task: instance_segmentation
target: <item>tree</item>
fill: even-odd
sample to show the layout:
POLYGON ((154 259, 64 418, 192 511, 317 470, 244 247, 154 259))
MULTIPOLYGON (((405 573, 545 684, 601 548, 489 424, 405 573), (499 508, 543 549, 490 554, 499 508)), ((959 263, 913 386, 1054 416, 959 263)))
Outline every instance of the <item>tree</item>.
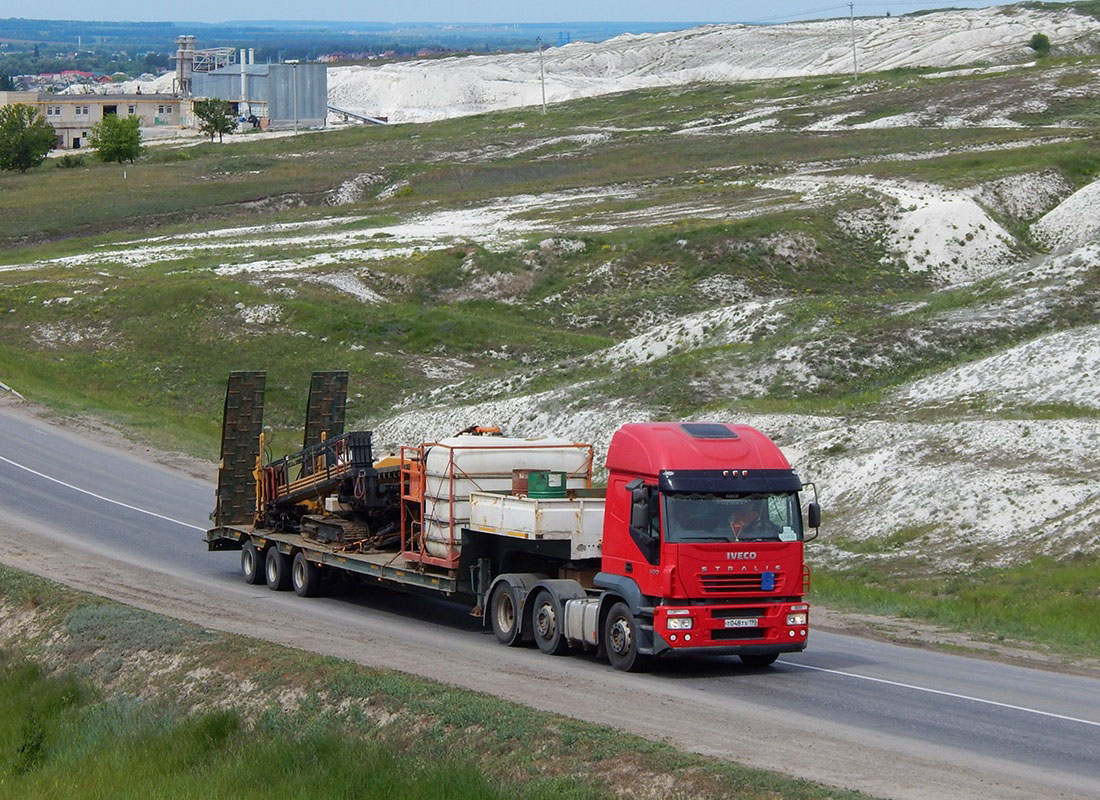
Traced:
POLYGON ((221 143, 226 132, 232 134, 236 130, 237 122, 231 104, 227 101, 215 99, 195 100, 193 107, 193 114, 200 120, 199 129, 203 134, 209 135, 212 143, 216 133, 221 143))
POLYGON ((11 76, 5 73, 0 73, 0 91, 14 91, 16 88, 14 80, 11 76))
POLYGON ((1047 56, 1051 49, 1051 43, 1048 36, 1042 33, 1036 33, 1031 38, 1029 42, 1029 46, 1038 56, 1043 57, 1047 56))
POLYGON ((139 117, 122 117, 116 114, 105 115, 102 121, 93 126, 89 138, 91 146, 96 148, 99 158, 104 161, 122 163, 125 159, 132 163, 141 152, 141 134, 139 129, 140 121, 139 117))
POLYGON ((37 109, 25 104, 15 104, 8 106, 0 107, 0 169, 25 171, 42 163, 53 146, 56 136, 54 129, 37 109))

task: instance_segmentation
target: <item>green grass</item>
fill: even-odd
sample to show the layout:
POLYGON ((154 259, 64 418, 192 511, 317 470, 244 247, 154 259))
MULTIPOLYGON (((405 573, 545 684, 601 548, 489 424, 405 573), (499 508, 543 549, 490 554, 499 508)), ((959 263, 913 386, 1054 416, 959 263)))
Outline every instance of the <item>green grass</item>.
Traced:
POLYGON ((55 798, 61 790, 68 799, 166 797, 205 800, 212 797, 255 798, 420 798, 593 798, 600 795, 580 780, 546 780, 523 783, 489 779, 467 755, 403 752, 391 743, 316 724, 296 730, 272 714, 248 728, 238 711, 222 710, 184 716, 166 713, 141 702, 97 701, 89 687, 65 675, 51 676, 29 662, 0 655, 0 783, 6 796, 26 798, 55 798))
MULTIPOLYGON (((812 600, 833 608, 902 616, 931 622, 957 630, 975 632, 996 640, 1011 639, 1039 644, 1071 656, 1100 657, 1100 559, 1083 555, 1059 561, 1044 556, 1013 567, 975 569, 959 574, 924 576, 917 567, 911 574, 899 573, 896 568, 868 565, 849 571, 817 569, 814 574, 812 600)), ((898 534, 920 536, 918 530, 898 534)))
MULTIPOLYGON (((1094 139, 1073 131, 1071 141, 1039 144, 1007 150, 961 153, 913 162, 884 162, 847 169, 854 174, 870 174, 882 177, 908 178, 929 181, 955 187, 973 186, 981 182, 1028 172, 1037 172, 1053 168, 1058 170, 1075 186, 1079 187, 1100 176, 1100 152, 1094 139)), ((1059 139, 1064 135, 1060 130, 1059 139)))
MULTIPOLYGON (((860 539, 852 539, 841 536, 830 537, 830 544, 849 553, 867 554, 884 553, 896 550, 919 539, 923 538, 936 529, 934 525, 916 525, 902 528, 897 530, 885 537, 880 537, 860 539)), ((833 451, 833 456, 840 453, 833 451)))
POLYGON ((0 795, 30 799, 75 798, 370 798, 560 798, 647 797, 655 781, 672 781, 682 797, 749 800, 856 800, 861 795, 681 751, 609 728, 534 710, 466 690, 244 638, 213 633, 157 615, 94 598, 0 566, 0 608, 18 616, 32 614, 35 621, 20 638, 9 633, 0 650, 0 795), (285 710, 279 698, 298 697, 285 710))
POLYGON ((1068 8, 1074 10, 1078 13, 1094 17, 1100 20, 1100 0, 1076 0, 1073 2, 1027 2, 1020 4, 1025 8, 1047 11, 1063 11, 1068 8))
POLYGON ((608 340, 590 334, 561 332, 548 340, 540 324, 505 305, 483 301, 437 305, 427 314, 415 298, 422 286, 444 284, 455 260, 446 254, 431 253, 413 266, 415 281, 410 301, 371 307, 310 284, 298 285, 295 298, 278 299, 284 317, 277 326, 246 325, 235 307, 273 301, 253 284, 196 270, 179 272, 151 267, 103 292, 92 287, 65 307, 42 302, 72 292, 66 281, 0 286, 0 306, 17 312, 0 314, 0 375, 24 394, 67 414, 95 412, 140 433, 164 447, 215 458, 226 375, 234 368, 269 368, 266 422, 277 431, 299 431, 304 417, 305 391, 313 368, 346 368, 371 378, 352 387, 351 413, 364 416, 381 414, 398 397, 436 382, 419 373, 413 352, 463 357, 505 347, 518 357, 541 358, 552 348, 554 355, 569 355, 603 346, 608 340), (43 330, 86 336, 83 340, 43 343, 43 330))

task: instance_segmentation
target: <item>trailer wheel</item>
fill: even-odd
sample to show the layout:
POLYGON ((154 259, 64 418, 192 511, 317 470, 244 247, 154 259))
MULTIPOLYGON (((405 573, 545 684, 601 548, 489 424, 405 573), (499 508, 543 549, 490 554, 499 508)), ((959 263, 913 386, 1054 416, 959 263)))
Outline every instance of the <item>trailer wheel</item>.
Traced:
POLYGON ((564 615, 560 601, 550 589, 542 588, 534 598, 531 612, 532 630, 536 644, 541 651, 549 655, 560 655, 566 651, 568 644, 563 631, 564 615))
POLYGON ((617 669, 630 672, 643 670, 647 665, 648 658, 638 653, 638 623, 628 606, 622 602, 616 602, 611 608, 604 622, 603 629, 603 642, 610 664, 617 669))
POLYGON ((501 582, 494 591, 490 603, 490 619, 493 632, 499 642, 507 646, 519 646, 522 642, 522 638, 519 633, 520 629, 518 605, 514 587, 506 582, 501 582))
POLYGON ((308 560, 303 552, 299 551, 294 557, 291 567, 291 581, 294 592, 301 597, 316 597, 320 592, 322 575, 319 566, 308 560))
POLYGON ((741 654, 738 656, 744 665, 753 668, 761 668, 769 666, 777 660, 779 654, 741 654))
POLYGON ((262 553, 250 540, 243 543, 241 554, 241 570, 246 583, 254 586, 265 582, 265 561, 262 553))
POLYGON ((288 556, 279 552, 277 547, 273 546, 268 549, 265 564, 265 577, 268 588, 278 591, 285 591, 291 587, 291 577, 290 560, 288 556))

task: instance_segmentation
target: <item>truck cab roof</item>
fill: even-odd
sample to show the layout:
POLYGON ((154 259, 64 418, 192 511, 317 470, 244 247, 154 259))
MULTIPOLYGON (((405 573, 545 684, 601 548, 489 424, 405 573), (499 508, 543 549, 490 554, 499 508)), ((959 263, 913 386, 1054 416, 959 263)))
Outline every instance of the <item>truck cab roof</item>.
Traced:
POLYGON ((662 470, 790 469, 790 464, 772 440, 752 426, 724 423, 699 422, 658 422, 654 423, 632 423, 624 425, 613 435, 607 456, 607 469, 634 475, 656 477, 662 470))

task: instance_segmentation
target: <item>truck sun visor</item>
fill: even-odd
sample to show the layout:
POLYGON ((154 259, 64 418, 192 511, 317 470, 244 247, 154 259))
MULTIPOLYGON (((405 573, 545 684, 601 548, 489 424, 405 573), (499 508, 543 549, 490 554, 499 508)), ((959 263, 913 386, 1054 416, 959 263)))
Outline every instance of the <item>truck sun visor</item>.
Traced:
POLYGON ((664 492, 726 493, 739 494, 801 491, 802 482, 792 469, 758 469, 756 470, 667 470, 660 473, 659 480, 659 489, 664 492))

